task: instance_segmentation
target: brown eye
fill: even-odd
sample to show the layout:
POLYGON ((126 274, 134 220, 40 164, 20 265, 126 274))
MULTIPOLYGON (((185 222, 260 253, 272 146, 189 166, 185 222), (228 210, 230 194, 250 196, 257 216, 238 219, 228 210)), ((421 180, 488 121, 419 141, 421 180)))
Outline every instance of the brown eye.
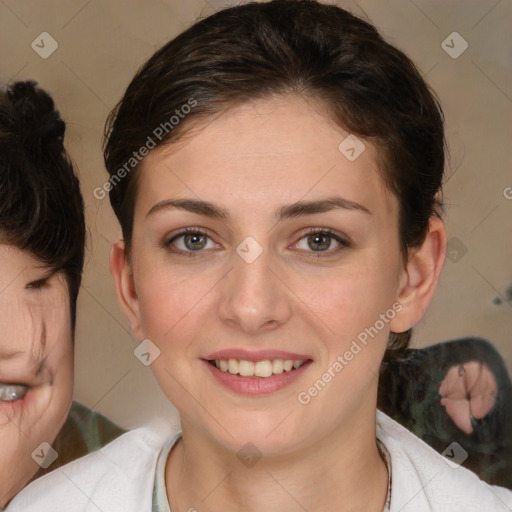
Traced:
POLYGON ((305 252, 313 253, 326 253, 326 255, 331 255, 349 246, 347 242, 338 235, 326 229, 319 230, 313 230, 307 235, 302 237, 297 243, 295 247, 305 252))
POLYGON ((47 285, 47 279, 41 279, 29 283, 26 285, 26 289, 40 289, 47 285))
POLYGON ((313 251, 324 251, 330 248, 332 240, 332 238, 328 235, 320 233, 314 233, 316 234, 309 235, 307 239, 308 245, 313 251))
POLYGON ((206 246, 207 240, 207 236, 201 233, 187 233, 183 238, 183 242, 185 246, 188 250, 193 250, 193 251, 202 249, 206 246))

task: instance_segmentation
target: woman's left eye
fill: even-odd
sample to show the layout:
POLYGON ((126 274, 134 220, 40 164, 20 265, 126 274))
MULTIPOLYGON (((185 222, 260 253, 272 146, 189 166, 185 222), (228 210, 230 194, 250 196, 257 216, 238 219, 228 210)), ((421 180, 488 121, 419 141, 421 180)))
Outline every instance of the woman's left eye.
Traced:
POLYGON ((28 386, 22 385, 4 384, 0 384, 0 401, 14 401, 22 399, 26 394, 28 390, 28 386))
POLYGON ((347 242, 335 233, 325 229, 323 230, 313 230, 307 235, 302 237, 295 245, 295 247, 303 251, 320 253, 327 253, 331 254, 350 245, 347 242))

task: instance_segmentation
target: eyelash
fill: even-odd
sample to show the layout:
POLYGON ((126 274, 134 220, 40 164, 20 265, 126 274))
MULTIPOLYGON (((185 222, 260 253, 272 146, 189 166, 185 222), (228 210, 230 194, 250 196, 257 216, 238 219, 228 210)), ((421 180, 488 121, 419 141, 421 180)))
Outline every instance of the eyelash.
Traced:
MULTIPOLYGON (((346 240, 327 228, 309 228, 308 231, 293 245, 295 246, 302 240, 312 235, 320 235, 327 236, 336 241, 339 245, 337 248, 324 251, 300 251, 302 252, 311 253, 310 257, 317 259, 323 257, 327 257, 336 254, 342 250, 350 247, 352 245, 346 240)), ((173 254, 182 255, 189 257, 198 257, 203 250, 191 251, 185 251, 172 246, 173 243, 180 238, 188 234, 194 234, 206 236, 210 240, 208 233, 200 228, 187 228, 176 234, 170 239, 163 243, 163 247, 173 254)))
POLYGON ((26 289, 30 289, 39 290, 47 285, 47 279, 45 278, 43 279, 41 279, 31 282, 26 285, 26 289))

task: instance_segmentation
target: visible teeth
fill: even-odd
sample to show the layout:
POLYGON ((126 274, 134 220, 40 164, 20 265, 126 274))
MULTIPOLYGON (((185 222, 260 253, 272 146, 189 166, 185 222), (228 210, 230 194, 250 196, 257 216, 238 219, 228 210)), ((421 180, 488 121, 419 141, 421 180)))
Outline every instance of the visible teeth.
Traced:
POLYGON ((228 369, 229 373, 234 374, 238 374, 239 367, 239 363, 237 360, 233 359, 229 359, 228 364, 228 369))
POLYGON ((262 361, 258 362, 255 365, 254 375, 258 377, 269 377, 271 376, 273 371, 273 367, 271 361, 267 360, 262 361))
POLYGON ((291 370, 293 366, 293 360, 285 360, 283 364, 284 371, 291 371, 291 370))
POLYGON ((283 372, 284 371, 283 364, 283 360, 281 359, 277 359, 273 361, 272 366, 272 372, 275 374, 279 374, 283 372))
POLYGON ((240 360, 238 366, 238 373, 242 376, 254 376, 255 372, 255 365, 252 361, 240 360))
POLYGON ((275 374, 282 374, 284 371, 288 372, 301 367, 305 361, 299 360, 285 360, 281 359, 269 360, 265 360, 256 362, 244 360, 230 359, 228 360, 222 359, 214 361, 215 366, 222 371, 246 377, 254 377, 267 378, 275 374))
POLYGON ((7 401, 5 402, 16 401, 22 399, 26 394, 29 388, 25 385, 7 384, 0 383, 0 401, 7 401))

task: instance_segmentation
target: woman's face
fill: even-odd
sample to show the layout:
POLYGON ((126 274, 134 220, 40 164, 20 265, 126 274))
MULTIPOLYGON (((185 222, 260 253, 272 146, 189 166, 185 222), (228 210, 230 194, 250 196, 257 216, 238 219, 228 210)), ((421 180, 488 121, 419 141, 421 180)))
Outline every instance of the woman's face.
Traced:
POLYGON ((43 463, 49 461, 52 455, 45 443, 51 444, 65 421, 72 398, 73 365, 72 334, 68 289, 65 278, 59 274, 50 275, 40 262, 28 253, 8 245, 0 244, 0 376, 0 506, 4 506, 34 475, 43 463))
POLYGON ((265 454, 284 453, 313 445, 338 431, 353 432, 366 429, 362 419, 375 414, 377 376, 393 318, 401 306, 396 301, 405 276, 398 239, 398 200, 384 185, 373 146, 354 146, 350 135, 302 100, 292 97, 258 101, 228 110, 176 145, 157 148, 143 161, 135 210, 131 260, 134 283, 127 278, 129 316, 138 339, 148 338, 158 349, 150 349, 154 374, 164 392, 181 414, 183 428, 200 432, 235 452, 249 441, 265 454), (290 370, 288 361, 299 361, 300 368, 290 370))

